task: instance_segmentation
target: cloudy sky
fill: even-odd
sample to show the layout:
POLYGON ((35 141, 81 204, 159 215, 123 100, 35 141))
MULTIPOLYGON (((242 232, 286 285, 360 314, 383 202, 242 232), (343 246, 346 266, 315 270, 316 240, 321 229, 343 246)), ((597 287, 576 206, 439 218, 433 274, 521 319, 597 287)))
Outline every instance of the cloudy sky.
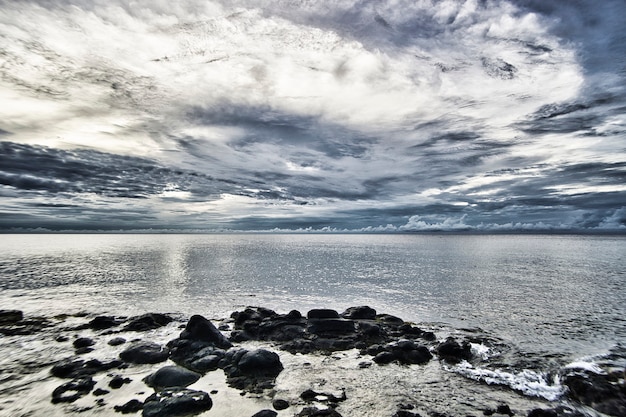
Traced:
POLYGON ((547 230, 626 231, 626 3, 622 0, 388 0, 266 0, 183 0, 0 0, 0 229, 99 230, 143 229, 184 230, 346 230, 357 231, 482 230, 547 230))

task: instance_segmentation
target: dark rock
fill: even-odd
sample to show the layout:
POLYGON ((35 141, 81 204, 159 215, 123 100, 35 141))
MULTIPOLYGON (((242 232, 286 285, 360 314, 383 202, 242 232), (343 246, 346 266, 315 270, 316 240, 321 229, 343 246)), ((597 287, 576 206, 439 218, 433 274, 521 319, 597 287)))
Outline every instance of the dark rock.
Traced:
POLYGON ((330 309, 311 309, 307 314, 307 318, 310 319, 327 319, 340 318, 338 312, 334 310, 330 309))
POLYGON ((335 396, 334 394, 317 392, 311 389, 308 389, 300 394, 300 398, 306 402, 317 401, 325 401, 331 403, 337 403, 345 401, 347 398, 345 391, 342 391, 342 396, 340 397, 335 396))
POLYGON ((129 378, 125 378, 119 375, 115 375, 110 381, 108 385, 109 385, 110 388, 114 389, 118 389, 122 387, 122 386, 131 382, 133 381, 129 378))
POLYGON ((76 349, 75 352, 78 355, 80 355, 92 352, 95 350, 91 347, 82 347, 76 349))
POLYGON ((89 376, 96 374, 96 373, 112 369, 121 366, 122 362, 118 360, 114 360, 107 362, 102 362, 96 359, 86 361, 82 360, 66 359, 55 364, 51 370, 52 375, 61 378, 77 378, 89 376))
POLYGON ((383 352, 378 353, 373 359, 374 362, 380 365, 387 364, 391 363, 392 362, 397 359, 393 353, 387 351, 383 351, 383 352))
POLYGON ((355 332, 355 324, 352 320, 338 319, 325 319, 321 320, 309 320, 309 324, 307 330, 309 333, 317 335, 339 335, 353 333, 355 332))
POLYGON ((252 417, 275 417, 278 415, 275 411, 267 409, 264 409, 254 414, 252 417))
POLYGON ((382 331, 380 326, 376 324, 365 322, 358 322, 358 330, 367 338, 374 338, 378 337, 382 335, 382 331))
POLYGON ((123 414, 130 414, 135 413, 143 409, 143 402, 140 401, 136 399, 133 399, 122 405, 120 405, 114 406, 114 410, 123 414))
POLYGON ((419 337, 427 341, 436 341, 436 335, 432 332, 428 331, 424 331, 419 337))
POLYGON ((99 388, 95 389, 92 394, 96 396, 102 396, 110 393, 110 391, 99 388))
POLYGON ((623 372, 603 374, 598 374, 591 372, 575 372, 565 376, 563 382, 568 388, 568 396, 574 400, 591 407, 604 414, 612 416, 622 416, 626 415, 626 386, 623 380, 623 372))
POLYGON ((232 347, 232 343, 207 319, 199 315, 194 315, 189 320, 184 330, 180 333, 180 338, 192 340, 209 342, 220 348, 227 349, 232 347))
POLYGON ((117 346, 126 343, 126 339, 122 337, 116 337, 108 341, 108 345, 113 346, 117 346))
POLYGON ((244 374, 251 375, 276 376, 283 370, 283 366, 278 355, 274 352, 263 349, 257 349, 257 350, 245 352, 241 357, 237 364, 239 371, 244 374))
POLYGON ((436 351, 440 358, 452 363, 457 363, 463 360, 469 360, 472 358, 471 347, 469 343, 465 342, 461 345, 453 338, 449 338, 437 346, 436 351))
POLYGON ((399 326, 405 323, 401 318, 392 315, 386 314, 378 314, 376 317, 377 320, 387 325, 395 326, 399 326))
POLYGON ((279 315, 274 311, 266 308, 260 307, 247 307, 244 311, 238 312, 233 312, 231 315, 235 322, 235 326, 240 328, 243 323, 249 321, 254 321, 259 322, 267 318, 273 318, 279 315))
POLYGON ((280 399, 274 399, 272 403, 273 408, 280 411, 281 410, 283 410, 289 408, 289 404, 286 400, 280 399))
POLYGON ((5 310, 10 312, 5 314, 5 318, 6 322, 0 324, 0 334, 9 336, 22 335, 32 335, 50 327, 54 327, 54 323, 47 319, 42 317, 37 317, 18 320, 20 321, 11 321, 17 318, 19 313, 14 313, 19 310, 5 310))
POLYGON ((94 330, 102 330, 111 328, 120 325, 121 321, 116 320, 114 316, 97 316, 88 323, 88 327, 94 330))
POLYGON ((306 407, 300 411, 295 417, 343 417, 335 409, 331 408, 320 409, 316 407, 306 407))
POLYGON ((558 414, 556 410, 550 409, 533 409, 528 413, 527 417, 558 417, 558 414))
POLYGON ((4 309, 0 311, 0 325, 14 324, 15 323, 23 320, 24 316, 22 311, 18 310, 8 310, 4 309))
POLYGON ((218 369, 220 362, 224 357, 226 352, 222 349, 216 347, 212 344, 208 342, 188 340, 189 339, 175 339, 168 343, 171 353, 171 359, 176 363, 195 372, 204 373, 218 369))
POLYGON ((138 364, 154 364, 167 360, 169 355, 169 348, 150 342, 137 342, 132 345, 120 353, 120 358, 127 362, 138 364))
POLYGON ((421 417, 420 414, 405 410, 399 410, 395 413, 394 413, 392 417, 421 417))
POLYGON ((65 335, 57 335, 54 340, 61 343, 69 341, 69 337, 65 335))
POLYGON ((56 403, 73 402, 91 392, 96 383, 91 377, 83 377, 74 379, 54 389, 52 396, 52 403, 56 403))
POLYGON ((95 344, 94 340, 88 337, 81 337, 74 340, 73 344, 74 348, 78 349, 91 346, 95 344))
POLYGON ((357 320, 374 320, 376 317, 376 310, 370 307, 366 306, 359 306, 355 307, 351 307, 349 308, 341 314, 341 317, 348 319, 357 320))
POLYGON ((208 393, 184 388, 169 388, 149 396, 145 401, 143 407, 143 417, 159 417, 180 416, 197 413, 208 410, 212 408, 213 403, 208 393))
POLYGON ((168 315, 157 313, 148 313, 142 315, 131 318, 129 323, 123 328, 126 331, 138 331, 138 332, 150 330, 162 327, 168 324, 174 320, 168 315))
POLYGON ((504 404, 500 404, 496 409, 496 413, 504 415, 513 416, 514 414, 508 405, 504 404))
POLYGON ((142 380, 149 386, 158 389, 176 387, 186 387, 196 382, 201 376, 200 374, 178 366, 166 366, 147 376, 142 380))

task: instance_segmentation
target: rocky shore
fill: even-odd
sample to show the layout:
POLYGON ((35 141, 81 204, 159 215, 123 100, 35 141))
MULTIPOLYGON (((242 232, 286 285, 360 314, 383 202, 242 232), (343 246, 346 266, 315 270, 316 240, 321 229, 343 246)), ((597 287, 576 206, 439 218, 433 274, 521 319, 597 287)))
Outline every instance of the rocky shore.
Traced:
MULTIPOLYGON (((558 376, 565 388, 559 401, 528 399, 504 386, 488 387, 483 383, 460 378, 454 383, 473 385, 466 391, 472 395, 488 390, 500 390, 495 397, 500 401, 491 404, 476 397, 461 399, 458 406, 445 400, 445 392, 439 402, 417 403, 411 400, 427 394, 429 386, 438 387, 441 369, 463 363, 472 363, 480 360, 473 346, 488 342, 476 336, 438 338, 436 333, 388 314, 379 314, 372 307, 358 306, 339 312, 328 309, 313 309, 304 314, 295 310, 283 314, 261 307, 250 307, 232 313, 230 317, 214 322, 197 314, 187 319, 165 314, 151 313, 133 317, 87 315, 47 318, 27 317, 19 310, 0 310, 0 333, 18 349, 21 336, 53 335, 55 357, 30 359, 30 367, 18 364, 0 383, 0 396, 34 395, 29 389, 38 384, 52 388, 47 394, 50 406, 60 414, 110 415, 123 414, 159 417, 203 414, 225 416, 241 402, 241 410, 259 407, 249 417, 373 415, 361 410, 376 407, 377 402, 393 405, 380 408, 382 417, 451 417, 461 415, 552 417, 593 415, 597 412, 617 417, 626 415, 626 389, 623 370, 598 373, 583 369, 569 369, 558 376), (404 392, 402 375, 427 375, 404 392), (40 379, 11 384, 11 380, 19 380, 20 366, 40 379), (399 400, 376 398, 376 393, 389 397, 389 392, 399 400), (513 404, 501 400, 522 398, 513 404), (223 393, 238 392, 240 399, 223 393), (341 388, 328 379, 341 380, 341 388), (218 385, 220 376, 224 378, 225 386, 218 385), (359 380, 358 388, 347 384, 359 380), (377 387, 389 383, 392 389, 377 387), (357 390, 375 393, 368 396, 357 390)), ((20 415, 11 399, 0 403, 0 411, 20 415)))

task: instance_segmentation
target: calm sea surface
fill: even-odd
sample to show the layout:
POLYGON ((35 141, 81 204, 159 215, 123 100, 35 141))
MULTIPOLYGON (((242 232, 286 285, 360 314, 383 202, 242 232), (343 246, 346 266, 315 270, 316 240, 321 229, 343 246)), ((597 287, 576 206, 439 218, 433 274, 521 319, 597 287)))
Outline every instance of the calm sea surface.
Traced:
POLYGON ((232 311, 247 305, 265 306, 280 312, 325 307, 341 310, 354 305, 370 305, 378 310, 420 323, 435 323, 458 329, 476 328, 507 341, 522 351, 547 356, 562 356, 564 361, 601 353, 626 344, 626 238, 617 236, 555 236, 364 235, 131 235, 3 235, 0 244, 0 308, 19 308, 30 314, 76 313, 80 311, 126 315, 145 312, 196 313, 213 318, 227 317, 232 311))

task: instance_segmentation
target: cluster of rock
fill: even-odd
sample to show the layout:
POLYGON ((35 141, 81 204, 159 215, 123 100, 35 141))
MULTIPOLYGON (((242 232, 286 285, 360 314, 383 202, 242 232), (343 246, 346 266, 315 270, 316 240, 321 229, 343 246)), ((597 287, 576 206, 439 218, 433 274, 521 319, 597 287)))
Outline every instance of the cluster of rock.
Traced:
MULTIPOLYGON (((404 365, 423 364, 435 358, 451 363, 474 359, 470 344, 450 338, 438 342, 434 334, 394 316, 382 314, 367 306, 351 307, 340 314, 335 310, 313 309, 304 316, 296 310, 283 315, 262 307, 250 307, 232 313, 229 321, 218 328, 203 316, 195 315, 190 318, 177 338, 164 345, 141 339, 129 342, 118 335, 108 341, 109 346, 125 345, 118 358, 106 361, 81 359, 80 355, 94 350, 95 341, 88 337, 77 337, 72 344, 77 356, 57 362, 51 369, 52 376, 68 380, 52 391, 52 403, 70 403, 90 393, 98 398, 110 393, 109 389, 96 388, 95 374, 107 372, 109 377, 108 388, 117 389, 132 381, 119 373, 135 364, 158 364, 170 360, 176 364, 163 366, 142 380, 155 391, 143 401, 134 399, 113 409, 124 414, 142 412, 143 416, 160 417, 192 414, 212 409, 213 401, 209 393, 188 388, 209 372, 222 369, 230 387, 249 392, 269 393, 283 367, 278 354, 266 349, 247 350, 233 344, 248 341, 266 341, 290 353, 326 353, 357 348, 363 356, 371 356, 371 362, 365 361, 360 364, 363 369, 374 364, 384 366, 393 362, 404 365)), ((578 372, 566 375, 564 379, 570 398, 608 415, 617 416, 626 415, 626 391, 623 374, 602 375, 578 372)), ((174 320, 168 315, 152 313, 126 319, 109 316, 99 316, 72 330, 91 329, 102 335, 114 335, 122 331, 143 331, 163 327, 174 320)), ((306 389, 300 396, 299 404, 304 406, 295 416, 321 416, 342 417, 336 409, 347 397, 344 391, 340 396, 306 389)), ((0 333, 14 335, 48 325, 43 318, 37 327, 18 310, 0 310, 0 333)), ((555 408, 531 410, 528 417, 547 417, 572 416, 571 411, 555 408)), ((274 410, 262 410, 252 417, 276 417, 276 412, 294 405, 276 397, 272 403, 274 410)), ((393 417, 419 417, 410 405, 402 405, 393 417)), ((505 404, 496 409, 483 411, 485 415, 513 415, 505 404)), ((69 341, 68 336, 58 336, 57 341, 69 341)), ((95 403, 105 405, 101 397, 95 403)))

